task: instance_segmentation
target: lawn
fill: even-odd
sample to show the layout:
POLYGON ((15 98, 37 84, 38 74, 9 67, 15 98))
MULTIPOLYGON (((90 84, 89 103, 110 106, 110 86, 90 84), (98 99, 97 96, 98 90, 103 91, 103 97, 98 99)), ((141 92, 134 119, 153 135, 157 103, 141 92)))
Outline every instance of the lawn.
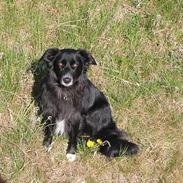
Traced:
POLYGON ((0 7, 0 175, 10 183, 116 183, 180 183, 183 179, 183 68, 183 0, 177 0, 75 0, 0 0, 0 7), (110 160, 101 155, 90 151, 81 143, 79 147, 78 158, 76 162, 70 163, 66 160, 65 151, 67 144, 67 140, 61 137, 55 137, 53 148, 48 154, 42 146, 42 132, 39 118, 36 114, 36 106, 32 96, 32 88, 37 70, 31 69, 38 61, 45 50, 50 47, 71 48, 84 48, 90 51, 97 61, 98 65, 91 68, 89 72, 89 77, 96 86, 105 93, 111 105, 114 118, 119 127, 128 132, 130 138, 140 146, 140 151, 138 155, 131 157, 121 157, 110 160))

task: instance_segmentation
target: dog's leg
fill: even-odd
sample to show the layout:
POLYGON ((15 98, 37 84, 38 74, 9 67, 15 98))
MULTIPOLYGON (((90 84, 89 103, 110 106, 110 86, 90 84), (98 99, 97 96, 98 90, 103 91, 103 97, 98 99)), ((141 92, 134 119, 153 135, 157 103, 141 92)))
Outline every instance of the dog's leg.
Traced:
POLYGON ((45 121, 44 128, 43 130, 44 134, 43 144, 47 149, 49 152, 51 149, 51 145, 53 137, 53 127, 54 129, 53 118, 50 116, 48 116, 45 121))
POLYGON ((69 121, 70 126, 69 124, 68 134, 69 138, 68 145, 66 153, 67 153, 66 158, 67 156, 68 161, 72 162, 76 160, 76 154, 77 146, 78 136, 81 130, 82 126, 82 119, 80 115, 75 114, 75 118, 71 119, 70 123, 69 121))
POLYGON ((68 144, 66 158, 67 156, 68 161, 72 162, 76 160, 76 156, 77 140, 78 130, 76 129, 72 129, 70 133, 69 134, 69 139, 68 144))

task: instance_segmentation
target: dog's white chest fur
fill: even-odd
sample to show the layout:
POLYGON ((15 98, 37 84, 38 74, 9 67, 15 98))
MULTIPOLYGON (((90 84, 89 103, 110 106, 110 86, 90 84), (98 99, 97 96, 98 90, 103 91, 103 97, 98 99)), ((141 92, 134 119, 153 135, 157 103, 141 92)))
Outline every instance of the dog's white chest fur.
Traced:
POLYGON ((65 120, 57 120, 56 123, 55 134, 58 135, 63 135, 65 131, 65 120))

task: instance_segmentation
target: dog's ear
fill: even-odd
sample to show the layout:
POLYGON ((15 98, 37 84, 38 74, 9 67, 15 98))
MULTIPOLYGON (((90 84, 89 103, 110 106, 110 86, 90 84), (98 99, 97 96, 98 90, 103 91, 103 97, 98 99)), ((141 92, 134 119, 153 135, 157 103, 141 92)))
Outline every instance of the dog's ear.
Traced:
POLYGON ((52 63, 54 59, 59 52, 60 50, 57 48, 50 48, 46 50, 40 60, 41 60, 45 61, 48 67, 51 67, 52 65, 52 63))
POLYGON ((84 49, 79 49, 77 50, 80 55, 85 59, 86 64, 93 65, 97 65, 96 61, 95 60, 91 54, 87 51, 84 49))

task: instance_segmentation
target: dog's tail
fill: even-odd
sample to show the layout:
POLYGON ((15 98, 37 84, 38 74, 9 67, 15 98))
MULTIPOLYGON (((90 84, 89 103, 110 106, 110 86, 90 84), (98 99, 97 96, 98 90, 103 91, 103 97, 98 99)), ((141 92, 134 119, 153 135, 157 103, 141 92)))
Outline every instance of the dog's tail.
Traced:
POLYGON ((103 143, 100 147, 100 152, 108 157, 116 157, 124 155, 131 155, 135 154, 139 151, 139 147, 136 144, 125 139, 124 140, 123 133, 125 133, 121 131, 116 127, 115 123, 111 123, 113 124, 108 128, 102 130, 102 133, 100 133, 100 137, 102 138, 103 143))

